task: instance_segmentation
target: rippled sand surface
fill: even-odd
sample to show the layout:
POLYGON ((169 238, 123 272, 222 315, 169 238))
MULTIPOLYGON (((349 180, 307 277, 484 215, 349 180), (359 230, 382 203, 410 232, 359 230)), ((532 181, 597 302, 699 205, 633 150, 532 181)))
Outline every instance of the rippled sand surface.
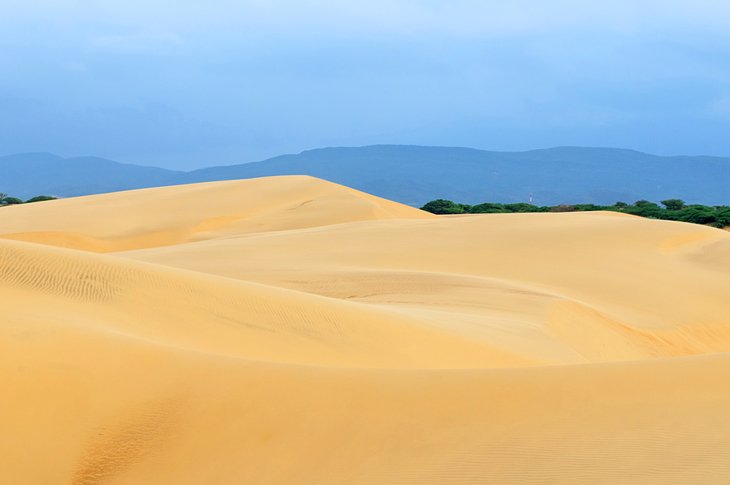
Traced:
POLYGON ((566 213, 436 216, 312 177, 288 176, 140 190, 0 208, 0 336, 0 483, 39 484, 171 483, 412 484, 434 483, 599 484, 730 483, 730 298, 730 233, 707 227, 606 213, 566 213))

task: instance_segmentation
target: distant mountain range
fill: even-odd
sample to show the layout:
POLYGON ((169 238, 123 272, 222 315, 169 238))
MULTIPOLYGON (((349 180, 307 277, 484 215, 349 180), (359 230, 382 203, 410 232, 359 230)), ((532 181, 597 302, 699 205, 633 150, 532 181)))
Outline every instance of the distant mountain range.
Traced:
POLYGON ((632 202, 638 199, 657 201, 668 198, 680 198, 692 203, 730 204, 730 158, 703 156, 657 156, 626 149, 565 147, 517 152, 499 152, 462 148, 388 145, 324 148, 284 155, 258 162, 206 168, 187 172, 120 163, 95 157, 64 158, 47 153, 29 153, 0 157, 0 191, 17 197, 26 198, 41 194, 65 197, 157 186, 290 174, 312 175, 403 203, 418 206, 432 199, 445 198, 465 203, 494 202, 528 202, 531 194, 537 205, 580 203, 609 204, 618 201, 632 202))

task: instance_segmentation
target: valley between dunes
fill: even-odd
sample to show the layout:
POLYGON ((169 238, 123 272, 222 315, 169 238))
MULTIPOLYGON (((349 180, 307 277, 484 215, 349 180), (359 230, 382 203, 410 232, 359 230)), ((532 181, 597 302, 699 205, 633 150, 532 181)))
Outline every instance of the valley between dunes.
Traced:
POLYGON ((600 212, 437 216, 315 178, 288 176, 138 190, 0 208, 0 378, 3 382, 0 415, 0 483, 27 484, 271 484, 645 484, 730 483, 730 233, 708 227, 600 212))

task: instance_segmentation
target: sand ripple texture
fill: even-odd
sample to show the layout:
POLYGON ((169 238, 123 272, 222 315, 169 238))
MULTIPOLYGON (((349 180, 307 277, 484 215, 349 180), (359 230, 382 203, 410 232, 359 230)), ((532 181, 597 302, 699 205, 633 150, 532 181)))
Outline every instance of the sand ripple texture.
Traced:
POLYGON ((0 483, 25 484, 425 484, 645 484, 730 483, 730 233, 707 227, 607 213, 570 213, 437 216, 312 177, 288 176, 148 189, 0 208, 0 483))

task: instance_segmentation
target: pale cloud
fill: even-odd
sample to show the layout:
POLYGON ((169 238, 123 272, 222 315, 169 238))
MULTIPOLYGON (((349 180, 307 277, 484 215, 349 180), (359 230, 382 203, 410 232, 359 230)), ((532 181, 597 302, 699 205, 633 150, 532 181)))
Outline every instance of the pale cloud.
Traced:
POLYGON ((2 22, 11 24, 15 21, 35 22, 58 27, 98 23, 103 25, 143 29, 154 27, 167 31, 218 28, 208 32, 214 36, 221 29, 249 28, 260 32, 293 28, 298 31, 325 28, 355 32, 377 28, 384 32, 407 35, 415 33, 462 35, 511 35, 540 34, 561 29, 573 29, 630 34, 649 32, 696 29, 709 29, 721 34, 728 34, 727 24, 730 19, 730 3, 724 0, 618 0, 610 1, 558 0, 545 1, 541 0, 385 0, 353 1, 331 0, 209 0, 204 2, 187 0, 161 0, 145 2, 131 0, 38 0, 34 1, 4 0, 2 22))
POLYGON ((724 94, 715 99, 712 100, 707 107, 707 111, 709 115, 716 117, 722 120, 730 122, 730 94, 724 94))
POLYGON ((181 46, 184 42, 182 36, 169 32, 139 32, 120 35, 104 35, 92 37, 91 41, 91 45, 94 50, 113 53, 132 54, 160 54, 168 52, 172 49, 181 46))
POLYGON ((616 145, 653 151, 720 152, 730 155, 730 140, 721 142, 730 70, 730 1, 622 0, 611 1, 545 0, 297 0, 3 0, 0 15, 0 93, 5 100, 0 107, 0 154, 28 150, 94 153, 133 161, 191 165, 209 163, 211 155, 224 164, 329 144, 404 143, 467 145, 500 150, 570 144, 616 145), (673 136, 661 138, 662 129, 673 136))

